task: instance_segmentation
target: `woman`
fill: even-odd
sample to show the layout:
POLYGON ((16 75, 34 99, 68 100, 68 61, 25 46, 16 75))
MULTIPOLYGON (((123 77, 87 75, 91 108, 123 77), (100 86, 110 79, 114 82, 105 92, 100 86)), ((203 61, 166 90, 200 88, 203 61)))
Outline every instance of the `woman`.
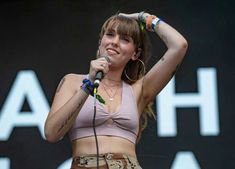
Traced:
POLYGON ((147 116, 151 116, 152 112, 150 105, 155 96, 159 93, 172 77, 178 66, 181 62, 187 50, 187 43, 183 36, 170 26, 155 16, 144 12, 139 13, 114 15, 107 20, 102 27, 97 55, 97 59, 91 61, 89 75, 67 74, 61 81, 57 89, 52 106, 47 118, 45 125, 45 134, 48 141, 55 142, 61 139, 68 132, 72 143, 73 160, 71 169, 90 168, 106 168, 141 168, 138 162, 135 149, 136 141, 146 124, 146 120, 147 116), (163 57, 145 74, 145 64, 150 54, 150 50, 149 41, 147 37, 147 32, 156 33, 163 41, 167 45, 167 50, 163 57), (99 71, 103 72, 104 77, 100 83, 97 94, 94 91, 94 82, 96 75, 99 71), (96 107, 95 132, 92 127, 94 111, 93 104, 94 96, 97 100, 96 107))

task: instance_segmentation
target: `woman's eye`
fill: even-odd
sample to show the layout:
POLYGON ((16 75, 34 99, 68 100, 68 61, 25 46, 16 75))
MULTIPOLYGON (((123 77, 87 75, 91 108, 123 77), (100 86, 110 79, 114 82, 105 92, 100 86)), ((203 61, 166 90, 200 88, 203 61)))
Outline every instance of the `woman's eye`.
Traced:
POLYGON ((127 42, 130 42, 130 38, 128 37, 122 37, 121 39, 127 42))
POLYGON ((106 33, 107 36, 113 36, 114 34, 110 32, 106 33))
POLYGON ((129 38, 124 38, 125 41, 129 42, 130 41, 129 38))

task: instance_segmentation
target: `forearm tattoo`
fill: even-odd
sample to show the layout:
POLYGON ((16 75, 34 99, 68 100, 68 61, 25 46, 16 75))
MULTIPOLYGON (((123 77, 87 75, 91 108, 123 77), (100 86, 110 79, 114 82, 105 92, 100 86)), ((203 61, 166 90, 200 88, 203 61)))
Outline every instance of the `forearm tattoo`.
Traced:
POLYGON ((58 130, 57 132, 59 133, 68 123, 71 119, 73 116, 75 112, 76 114, 76 111, 80 108, 81 108, 82 105, 86 99, 82 99, 82 101, 81 99, 74 111, 69 114, 67 118, 58 130))
POLYGON ((63 78, 60 82, 56 91, 57 94, 60 90, 65 81, 65 78, 63 78))
POLYGON ((72 117, 74 112, 71 112, 68 117, 61 126, 58 130, 58 133, 64 128, 72 117))

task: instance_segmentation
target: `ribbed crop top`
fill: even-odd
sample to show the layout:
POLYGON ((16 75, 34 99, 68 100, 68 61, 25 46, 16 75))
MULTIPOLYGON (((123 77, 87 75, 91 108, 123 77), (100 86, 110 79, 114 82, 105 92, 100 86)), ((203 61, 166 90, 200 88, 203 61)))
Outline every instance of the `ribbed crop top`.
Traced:
MULTIPOLYGON (((133 90, 131 86, 123 81, 122 86, 122 100, 120 106, 116 112, 108 112, 102 104, 97 101, 96 110, 97 108, 96 115, 96 132, 97 136, 115 136, 124 138, 134 143, 135 145, 138 132, 139 124, 139 118, 136 100, 134 96, 133 90)), ((91 96, 89 96, 84 104, 77 117, 69 132, 69 136, 71 141, 77 139, 92 136, 94 136, 94 134, 92 126, 92 122, 94 113, 94 108, 93 103, 94 98, 91 96)))

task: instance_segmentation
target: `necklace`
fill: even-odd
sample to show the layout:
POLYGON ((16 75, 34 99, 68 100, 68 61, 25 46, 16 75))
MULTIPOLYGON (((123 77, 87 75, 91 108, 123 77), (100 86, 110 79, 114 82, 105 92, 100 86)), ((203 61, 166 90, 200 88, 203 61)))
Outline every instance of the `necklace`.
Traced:
POLYGON ((117 86, 115 91, 113 91, 110 87, 109 89, 111 92, 111 94, 109 93, 106 87, 109 87, 107 86, 103 83, 101 83, 104 89, 104 90, 109 97, 109 100, 112 101, 113 101, 118 89, 118 84, 117 86))

